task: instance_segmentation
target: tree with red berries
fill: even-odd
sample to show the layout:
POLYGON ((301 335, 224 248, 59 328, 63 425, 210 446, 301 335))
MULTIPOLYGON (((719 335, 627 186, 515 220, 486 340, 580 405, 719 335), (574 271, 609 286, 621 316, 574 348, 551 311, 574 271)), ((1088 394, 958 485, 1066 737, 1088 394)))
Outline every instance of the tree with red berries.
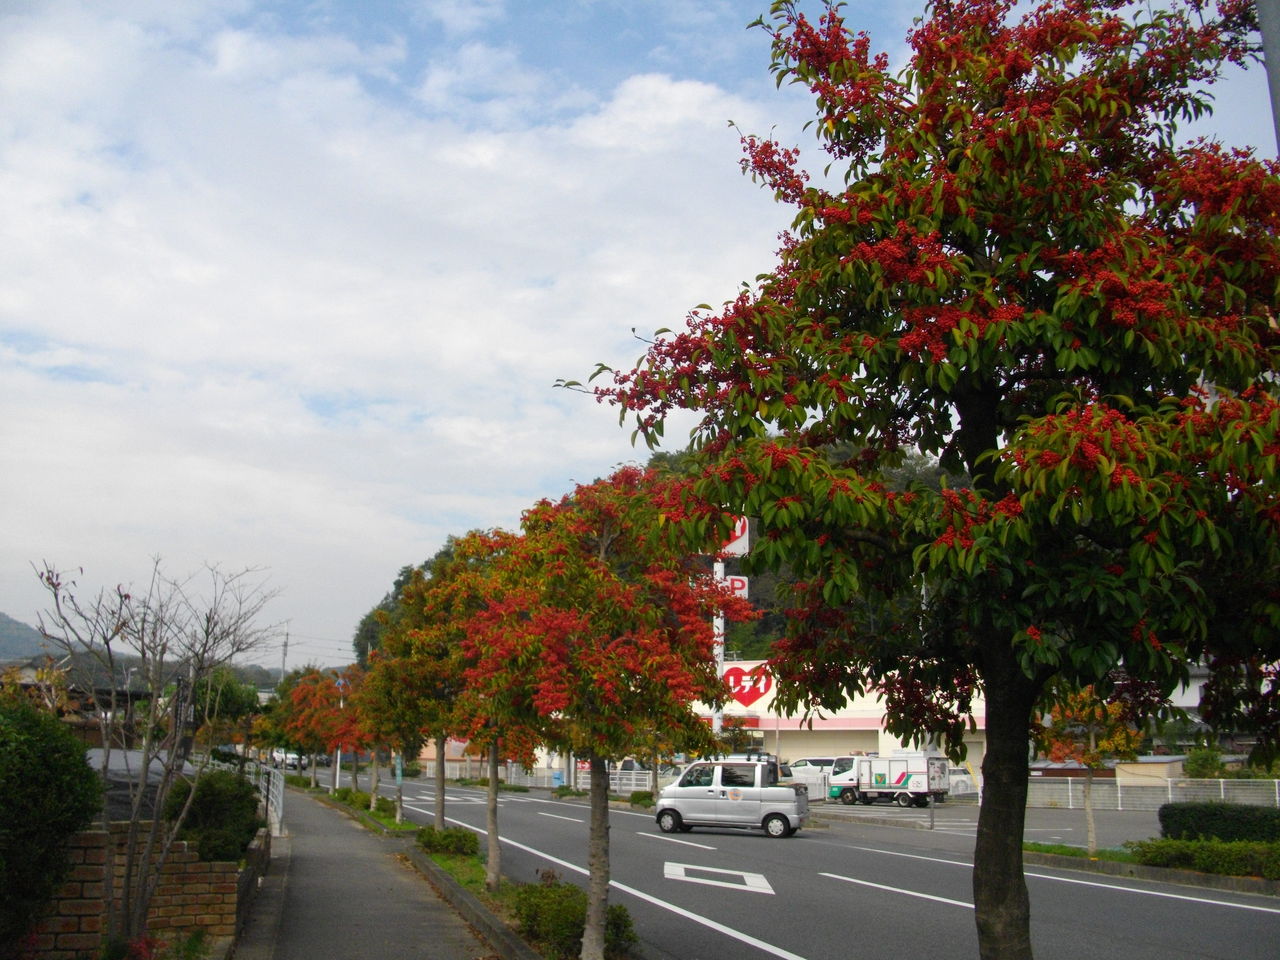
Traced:
POLYGON ((1105 693, 1114 668, 1172 690, 1200 660, 1233 692, 1214 701, 1252 719, 1265 745, 1277 735, 1276 676, 1259 666, 1280 660, 1280 523, 1276 296, 1280 270, 1278 164, 1204 140, 1179 146, 1176 125, 1209 111, 1208 88, 1227 64, 1246 64, 1257 55, 1253 5, 1247 0, 1173 0, 1156 8, 1105 0, 1051 0, 1029 9, 1008 0, 934 0, 908 37, 911 58, 899 73, 830 5, 816 22, 781 0, 767 19, 777 80, 806 85, 817 102, 815 133, 831 160, 826 178, 810 183, 794 149, 746 136, 744 167, 795 212, 775 268, 720 311, 695 310, 683 332, 661 334, 636 367, 596 390, 652 441, 673 409, 700 413, 693 444, 706 465, 695 491, 704 503, 757 518, 761 532, 747 567, 789 567, 795 577, 787 630, 771 662, 795 708, 835 707, 851 695, 882 694, 890 732, 917 741, 934 736, 955 756, 978 693, 985 699, 984 797, 975 849, 975 911, 982 957, 1030 958, 1030 918, 1021 854, 1030 728, 1050 683, 1105 693), (914 450, 971 479, 965 488, 892 490, 885 475, 914 450))
POLYGON ((711 729, 692 709, 693 702, 722 705, 726 690, 715 670, 712 621, 718 612, 733 620, 753 616, 748 604, 714 578, 708 564, 689 552, 672 549, 667 529, 682 524, 679 505, 656 474, 626 467, 604 480, 581 486, 558 502, 542 501, 524 514, 521 535, 493 565, 502 586, 488 606, 469 622, 466 639, 468 696, 514 703, 542 743, 590 762, 590 817, 588 906, 581 958, 602 960, 608 889, 608 766, 643 747, 658 728, 680 749, 696 752, 713 748, 711 729))

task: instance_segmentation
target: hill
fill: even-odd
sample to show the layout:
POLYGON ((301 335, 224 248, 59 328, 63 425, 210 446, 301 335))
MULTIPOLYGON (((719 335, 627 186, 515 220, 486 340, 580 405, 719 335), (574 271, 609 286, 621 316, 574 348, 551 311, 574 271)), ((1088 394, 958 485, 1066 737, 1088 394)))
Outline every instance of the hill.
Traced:
POLYGON ((35 656, 46 651, 46 645, 40 633, 32 627, 0 612, 0 660, 9 659, 18 659, 35 656))

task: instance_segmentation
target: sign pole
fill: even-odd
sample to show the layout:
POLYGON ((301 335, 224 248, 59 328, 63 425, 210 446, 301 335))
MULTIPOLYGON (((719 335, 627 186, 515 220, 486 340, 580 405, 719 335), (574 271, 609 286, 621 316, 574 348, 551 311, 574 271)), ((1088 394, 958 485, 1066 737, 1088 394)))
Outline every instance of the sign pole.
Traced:
MULTIPOLYGON (((724 677, 724 656, 725 622, 723 613, 717 613, 713 619, 714 651, 717 677, 724 677)), ((721 734, 723 726, 723 707, 715 707, 712 716, 712 731, 717 737, 721 734)), ((725 579, 725 564, 718 559, 713 566, 713 574, 717 582, 723 583, 725 579)))

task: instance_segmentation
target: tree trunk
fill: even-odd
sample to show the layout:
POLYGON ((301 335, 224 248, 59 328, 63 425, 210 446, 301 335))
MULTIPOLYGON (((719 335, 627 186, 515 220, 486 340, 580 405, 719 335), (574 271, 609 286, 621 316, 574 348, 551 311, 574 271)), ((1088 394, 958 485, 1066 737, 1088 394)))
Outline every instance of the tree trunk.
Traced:
POLYGON ((488 834, 486 872, 486 888, 490 891, 497 891, 501 878, 500 848, 498 828, 498 805, 497 801, 499 757, 498 752, 498 744, 496 738, 489 744, 488 769, 488 780, 486 822, 488 834))
POLYGON ((358 769, 359 757, 359 748, 351 750, 352 761, 350 773, 350 782, 353 792, 359 792, 359 773, 358 769))
POLYGON ((436 752, 435 763, 435 776, 436 786, 434 804, 435 826, 437 830, 445 830, 445 785, 447 769, 445 752, 448 738, 439 734, 435 739, 436 752))
POLYGON ((1029 723, 1040 685, 1024 675, 1008 649, 990 655, 983 671, 986 712, 986 753, 982 762, 983 786, 974 858, 973 885, 976 921, 981 960, 1032 960, 1029 901, 1023 870, 1023 839, 1029 770, 1029 723))
POLYGON ((378 749, 376 746, 371 752, 370 789, 370 794, 369 811, 372 812, 376 809, 376 805, 379 782, 379 762, 378 749))
POLYGON ((586 918, 581 947, 580 960, 603 960, 604 956, 610 875, 609 854, 609 778, 607 762, 603 759, 592 755, 590 762, 590 825, 588 859, 589 873, 586 918))
POLYGON ((337 747, 334 752, 332 770, 330 790, 330 795, 334 794, 338 788, 341 771, 341 766, 342 754, 341 747, 337 747))

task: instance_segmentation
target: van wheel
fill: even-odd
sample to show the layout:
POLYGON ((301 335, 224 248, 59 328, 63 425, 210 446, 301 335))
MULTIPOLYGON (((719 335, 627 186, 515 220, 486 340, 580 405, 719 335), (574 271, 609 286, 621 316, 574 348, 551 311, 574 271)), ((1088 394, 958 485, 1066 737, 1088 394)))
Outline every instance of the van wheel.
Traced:
POLYGON ((857 791, 851 788, 846 788, 840 792, 840 799, 843 804, 848 805, 854 804, 858 799, 857 791))
POLYGON ((899 793, 896 798, 897 802, 900 807, 907 808, 913 804, 914 800, 912 796, 908 793, 899 793))
POLYGON ((660 829, 666 833, 671 833, 682 831, 687 832, 688 828, 683 827, 682 821, 680 816, 675 810, 664 810, 657 816, 657 823, 660 829))
POLYGON ((767 835, 772 838, 783 838, 789 836, 791 831, 790 825, 785 817, 780 814, 771 814, 764 819, 762 825, 764 830, 767 835))

